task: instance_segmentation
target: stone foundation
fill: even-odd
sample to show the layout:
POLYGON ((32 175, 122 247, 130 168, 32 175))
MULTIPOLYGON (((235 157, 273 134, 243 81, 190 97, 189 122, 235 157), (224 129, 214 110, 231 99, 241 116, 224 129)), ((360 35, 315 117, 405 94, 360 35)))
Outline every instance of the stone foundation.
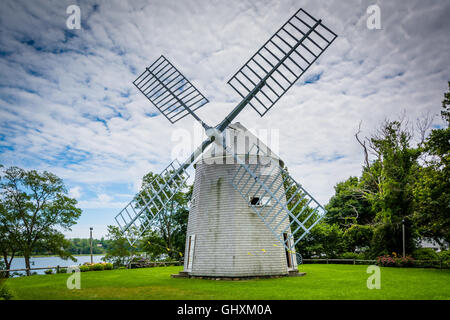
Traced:
POLYGON ((199 276, 191 275, 187 272, 181 271, 180 273, 171 275, 172 278, 190 278, 194 279, 217 280, 236 281, 243 280, 266 279, 270 279, 288 277, 296 277, 305 276, 307 272, 300 272, 297 270, 290 270, 288 274, 282 275, 264 275, 258 276, 236 277, 226 277, 204 276, 199 276))

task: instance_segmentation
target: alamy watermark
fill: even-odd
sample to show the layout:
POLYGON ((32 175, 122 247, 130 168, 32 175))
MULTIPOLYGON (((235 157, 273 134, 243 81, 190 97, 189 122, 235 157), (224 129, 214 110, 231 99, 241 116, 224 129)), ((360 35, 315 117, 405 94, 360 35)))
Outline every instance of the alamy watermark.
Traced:
POLYGON ((379 6, 377 5, 371 5, 367 8, 366 13, 369 15, 366 21, 366 25, 369 30, 375 30, 373 29, 380 30, 381 28, 381 10, 379 6))
POLYGON ((371 274, 373 274, 368 277, 366 284, 367 284, 367 288, 371 290, 374 289, 381 289, 381 271, 379 266, 373 265, 371 265, 367 267, 366 273, 371 274))
POLYGON ((66 12, 69 16, 66 21, 66 24, 67 28, 71 30, 76 29, 81 29, 81 10, 79 6, 77 5, 69 5, 66 10, 66 12))
MULTIPOLYGON (((222 133, 222 140, 218 143, 214 142, 208 152, 203 152, 197 162, 208 164, 236 164, 234 157, 229 152, 225 152, 220 143, 224 143, 233 153, 237 155, 248 164, 260 164, 270 166, 273 158, 277 158, 279 153, 280 137, 279 129, 275 128, 265 129, 264 128, 247 130, 241 127, 232 125, 222 133)), ((194 150, 194 147, 199 145, 208 138, 203 129, 199 124, 195 123, 193 133, 185 129, 177 129, 172 132, 171 141, 174 143, 172 148, 171 157, 179 159, 185 159, 189 157, 194 150)))
POLYGON ((80 270, 78 266, 69 266, 67 269, 67 274, 71 274, 70 275, 67 280, 66 284, 68 289, 70 290, 77 289, 81 289, 81 277, 80 270))

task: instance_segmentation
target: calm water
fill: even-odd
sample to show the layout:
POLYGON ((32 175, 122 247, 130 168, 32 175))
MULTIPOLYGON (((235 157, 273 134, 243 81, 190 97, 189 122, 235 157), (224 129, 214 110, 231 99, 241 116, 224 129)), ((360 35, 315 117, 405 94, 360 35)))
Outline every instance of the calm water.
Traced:
MULTIPOLYGON (((90 254, 85 256, 73 256, 77 259, 76 263, 69 259, 68 260, 64 260, 58 257, 34 257, 30 259, 31 268, 52 267, 58 266, 64 267, 82 264, 86 262, 90 262, 90 254)), ((25 262, 24 258, 17 257, 19 258, 14 258, 12 262, 11 269, 21 269, 25 268, 25 262)), ((93 263, 100 262, 104 262, 100 259, 105 255, 93 255, 93 263)), ((32 270, 32 272, 37 272, 37 274, 44 274, 44 270, 32 270)), ((24 271, 19 273, 25 273, 24 271)))

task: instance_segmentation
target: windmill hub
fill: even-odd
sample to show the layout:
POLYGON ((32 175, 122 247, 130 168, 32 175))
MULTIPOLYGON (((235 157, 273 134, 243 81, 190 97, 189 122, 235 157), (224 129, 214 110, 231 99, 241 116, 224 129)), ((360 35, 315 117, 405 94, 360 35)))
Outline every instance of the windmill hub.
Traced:
POLYGON ((213 128, 211 127, 207 129, 206 128, 205 132, 207 136, 208 137, 212 140, 210 141, 215 141, 215 142, 220 144, 219 142, 221 139, 221 133, 217 128, 213 128))

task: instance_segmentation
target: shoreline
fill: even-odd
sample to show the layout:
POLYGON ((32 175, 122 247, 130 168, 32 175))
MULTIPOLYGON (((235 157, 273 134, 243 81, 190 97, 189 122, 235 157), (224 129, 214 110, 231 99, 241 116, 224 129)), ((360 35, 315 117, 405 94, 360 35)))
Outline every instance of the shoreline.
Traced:
MULTIPOLYGON (((55 255, 34 255, 29 258, 38 258, 53 257, 57 257, 59 258, 61 256, 55 255)), ((71 256, 90 256, 90 254, 74 254, 71 256)), ((105 253, 102 253, 98 254, 91 254, 94 256, 103 256, 107 254, 105 253)), ((24 256, 20 255, 16 255, 18 256, 14 256, 14 260, 16 258, 24 258, 24 256)), ((10 258, 12 257, 8 257, 8 259, 10 258)))

